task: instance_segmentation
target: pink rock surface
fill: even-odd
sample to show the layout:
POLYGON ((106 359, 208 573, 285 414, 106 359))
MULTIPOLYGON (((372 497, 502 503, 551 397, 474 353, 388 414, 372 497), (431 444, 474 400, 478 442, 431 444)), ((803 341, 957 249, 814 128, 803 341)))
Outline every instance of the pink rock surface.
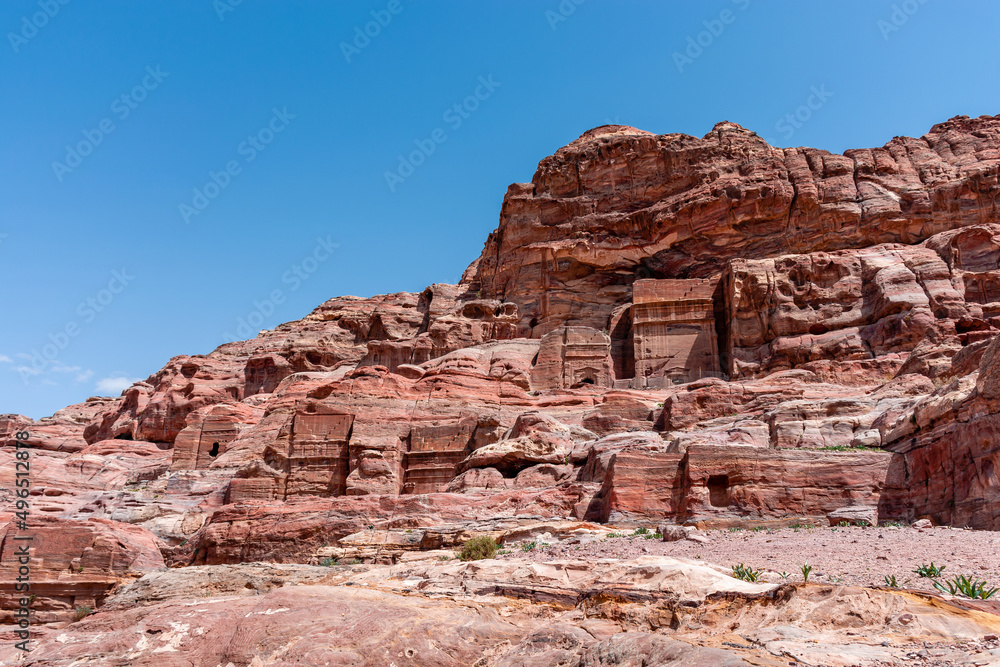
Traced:
POLYGON ((164 566, 157 537, 141 527, 99 519, 76 521, 43 516, 32 519, 27 530, 16 530, 12 514, 0 516, 4 524, 0 528, 0 608, 0 622, 8 623, 14 620, 10 610, 19 606, 18 601, 23 594, 16 591, 14 583, 18 578, 19 558, 14 554, 27 543, 13 539, 15 535, 30 535, 28 567, 30 571, 31 592, 36 596, 31 604, 40 623, 71 619, 78 608, 94 609, 101 605, 114 586, 164 566))

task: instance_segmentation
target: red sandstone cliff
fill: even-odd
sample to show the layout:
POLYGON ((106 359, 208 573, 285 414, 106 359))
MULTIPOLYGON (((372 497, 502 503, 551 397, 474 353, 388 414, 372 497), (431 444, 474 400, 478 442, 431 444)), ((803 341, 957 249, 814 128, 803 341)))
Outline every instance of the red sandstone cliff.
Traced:
POLYGON ((524 325, 534 319, 543 333, 564 322, 601 328, 616 305, 629 299, 629 286, 638 277, 673 278, 704 277, 723 271, 732 258, 756 260, 784 255, 867 247, 887 243, 916 244, 941 231, 995 220, 1000 139, 1000 117, 958 117, 937 125, 921 138, 896 137, 882 148, 849 150, 843 156, 809 148, 776 148, 735 123, 721 122, 702 139, 680 134, 657 135, 621 125, 593 129, 540 163, 531 183, 511 185, 505 198, 498 229, 490 235, 474 273, 484 295, 518 302, 524 325))
MULTIPOLYGON (((896 138, 884 147, 833 154, 808 148, 778 149, 733 123, 721 123, 702 139, 609 126, 594 129, 541 162, 531 184, 511 185, 496 229, 458 286, 435 284, 420 293, 330 299, 304 318, 204 355, 178 357, 119 397, 94 399, 37 422, 15 415, 0 416, 0 483, 12 489, 13 433, 27 428, 35 459, 32 502, 49 523, 64 521, 74 548, 97 562, 128 556, 118 577, 152 568, 161 556, 176 565, 309 560, 326 553, 392 560, 409 551, 458 544, 470 523, 522 518, 733 525, 819 521, 848 509, 877 520, 930 517, 936 521, 1000 530, 1000 395, 1000 213, 1000 117, 956 118, 935 126, 923 138, 896 138), (374 532, 420 528, 420 538, 397 535, 377 546, 374 532), (100 536, 110 529, 131 537, 118 547, 100 536)), ((99 601, 113 580, 54 573, 46 604, 54 614, 72 608, 73 590, 99 601)), ((14 497, 6 490, 0 501, 9 512, 14 497)))

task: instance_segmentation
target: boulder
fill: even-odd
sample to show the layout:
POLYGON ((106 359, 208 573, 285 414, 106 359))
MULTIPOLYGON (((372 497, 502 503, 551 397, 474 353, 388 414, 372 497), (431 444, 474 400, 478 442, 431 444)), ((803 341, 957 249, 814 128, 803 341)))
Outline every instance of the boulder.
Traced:
POLYGON ((657 530, 661 534, 663 542, 672 542, 681 540, 687 538, 688 533, 683 526, 672 524, 661 524, 657 530))
POLYGON ((836 510, 826 515, 830 526, 835 526, 845 523, 865 527, 873 527, 878 525, 878 508, 874 506, 848 506, 836 510))

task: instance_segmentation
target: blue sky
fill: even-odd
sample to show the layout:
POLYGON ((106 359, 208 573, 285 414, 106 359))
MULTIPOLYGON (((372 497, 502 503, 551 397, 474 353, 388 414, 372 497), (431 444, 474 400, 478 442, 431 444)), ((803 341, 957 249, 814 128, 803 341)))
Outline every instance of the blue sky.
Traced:
POLYGON ((697 2, 495 1, 266 2, 262 0, 174 0, 170 2, 6 0, 0 9, 0 134, 0 283, 5 313, 0 336, 0 411, 41 417, 93 395, 115 395, 133 379, 146 378, 174 355, 207 353, 254 322, 256 330, 299 318, 329 297, 419 290, 433 282, 456 282, 495 225, 507 184, 530 180, 538 161, 594 126, 618 122, 658 133, 683 132, 702 137, 721 119, 737 122, 782 146, 808 145, 835 151, 883 144, 895 135, 920 135, 952 115, 1000 114, 1000 91, 991 72, 999 54, 1000 3, 924 0, 820 3, 723 0, 697 2))

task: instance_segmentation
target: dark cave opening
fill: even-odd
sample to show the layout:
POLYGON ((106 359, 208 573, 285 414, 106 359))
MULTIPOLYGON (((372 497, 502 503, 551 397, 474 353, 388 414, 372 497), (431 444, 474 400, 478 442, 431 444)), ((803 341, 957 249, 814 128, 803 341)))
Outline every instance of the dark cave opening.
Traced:
POLYGON ((729 482, 728 475, 713 475, 709 477, 707 484, 709 491, 709 497, 711 506, 716 507, 728 507, 729 503, 729 482))

